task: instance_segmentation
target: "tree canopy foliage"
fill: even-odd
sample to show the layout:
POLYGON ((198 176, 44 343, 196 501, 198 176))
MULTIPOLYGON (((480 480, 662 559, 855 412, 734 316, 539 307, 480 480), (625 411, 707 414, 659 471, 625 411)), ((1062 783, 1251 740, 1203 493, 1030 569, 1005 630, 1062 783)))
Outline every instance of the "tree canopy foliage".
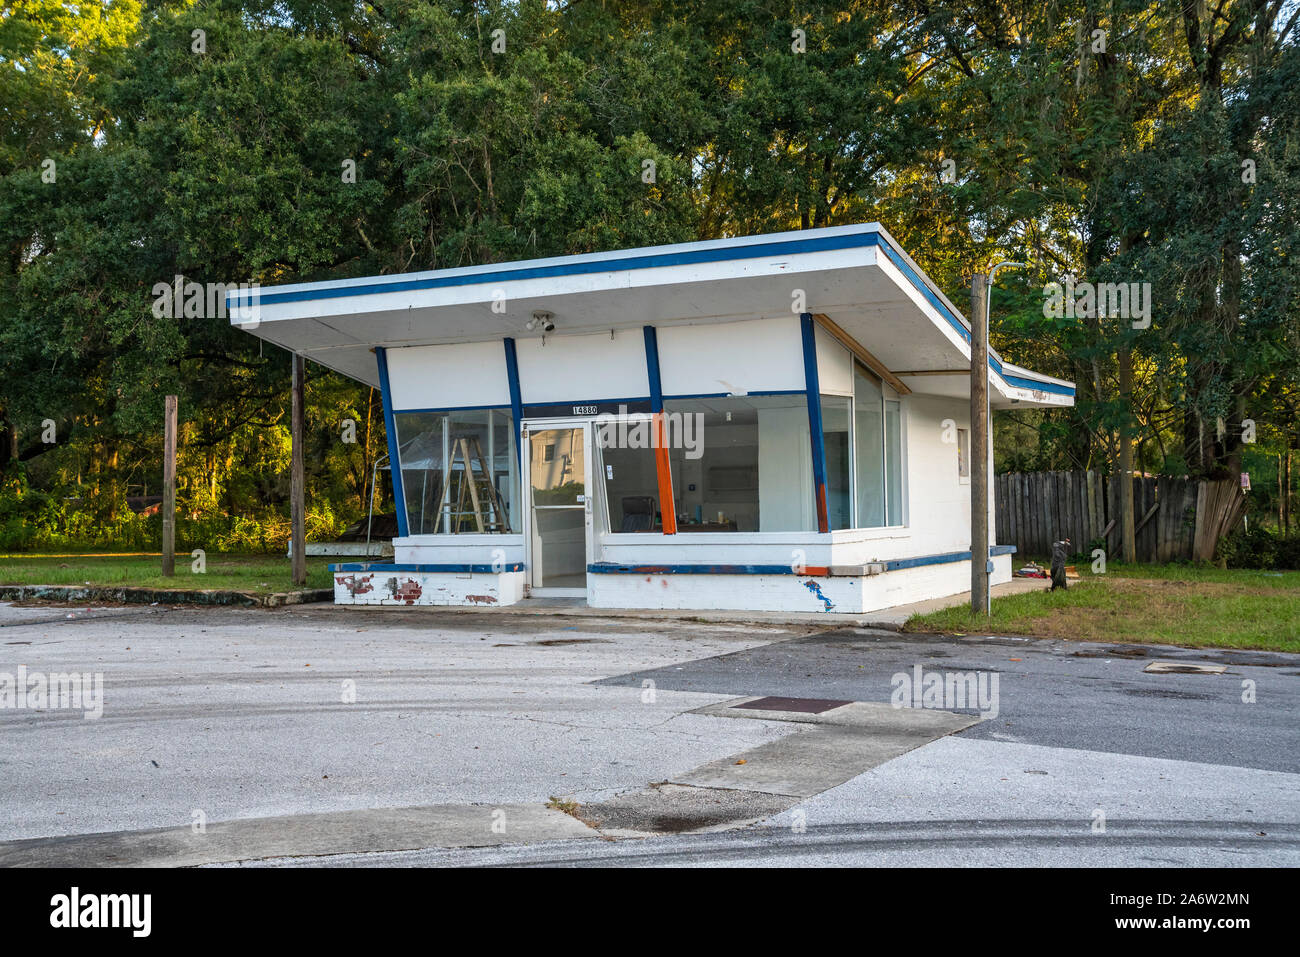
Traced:
MULTIPOLYGON (((972 273, 1004 258, 1031 264, 997 278, 991 340, 1006 358, 1078 383, 1075 409, 1000 415, 998 461, 1002 468, 1114 468, 1121 428, 1132 430, 1143 470, 1206 474, 1241 469, 1243 420, 1255 422, 1260 450, 1300 447, 1300 284, 1300 54, 1295 0, 1095 0, 799 3, 788 0, 195 0, 7 0, 0 9, 0 418, 7 434, 0 455, 10 494, 58 512, 32 490, 76 498, 101 526, 123 514, 126 494, 157 488, 162 394, 182 397, 182 503, 192 515, 237 516, 278 509, 286 498, 288 358, 220 320, 154 314, 157 282, 292 282, 406 271, 879 220, 957 303, 972 273), (1150 327, 1114 317, 1045 317, 1044 286, 1073 280, 1151 284, 1150 327), (1120 351, 1134 360, 1133 395, 1119 392, 1120 351)), ((364 387, 317 369, 309 381, 309 486, 321 524, 360 514, 383 436, 376 398, 364 387), (358 442, 338 442, 341 419, 358 422, 358 442)))

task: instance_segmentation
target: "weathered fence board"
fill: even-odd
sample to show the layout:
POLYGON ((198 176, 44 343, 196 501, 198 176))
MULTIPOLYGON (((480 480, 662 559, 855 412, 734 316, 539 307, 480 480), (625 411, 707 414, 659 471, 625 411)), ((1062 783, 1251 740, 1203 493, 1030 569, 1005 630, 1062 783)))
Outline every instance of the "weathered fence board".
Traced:
MULTIPOLYGON (((1069 537, 1076 551, 1085 553, 1100 544, 1110 557, 1118 557, 1122 552, 1121 476, 1090 471, 1071 472, 1009 473, 997 476, 994 485, 997 514, 995 533, 999 543, 1016 545, 1019 556, 1048 556, 1053 541, 1069 537)), ((1172 476, 1145 477, 1132 476, 1136 556, 1141 562, 1164 562, 1193 559, 1209 560, 1220 537, 1240 523, 1244 507, 1243 495, 1231 480, 1214 481, 1172 476)))

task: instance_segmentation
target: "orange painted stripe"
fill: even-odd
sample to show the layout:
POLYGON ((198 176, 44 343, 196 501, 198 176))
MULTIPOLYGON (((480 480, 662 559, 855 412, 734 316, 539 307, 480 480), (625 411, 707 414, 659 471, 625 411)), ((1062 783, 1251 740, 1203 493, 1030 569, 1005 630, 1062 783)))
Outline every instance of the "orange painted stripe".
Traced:
POLYGON ((659 507, 662 519, 662 529, 664 534, 676 534, 677 529, 667 435, 666 422, 663 412, 655 412, 653 418, 656 438, 655 453, 658 485, 659 507))

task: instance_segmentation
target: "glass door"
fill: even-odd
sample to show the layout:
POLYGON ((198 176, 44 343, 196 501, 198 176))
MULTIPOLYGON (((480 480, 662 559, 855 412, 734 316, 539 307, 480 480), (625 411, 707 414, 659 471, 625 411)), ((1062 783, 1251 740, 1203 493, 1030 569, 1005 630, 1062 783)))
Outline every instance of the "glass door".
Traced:
POLYGON ((526 559, 532 594, 543 596, 585 596, 592 527, 592 498, 590 494, 589 428, 586 423, 556 425, 532 422, 525 426, 524 445, 528 461, 527 532, 528 554, 526 559))

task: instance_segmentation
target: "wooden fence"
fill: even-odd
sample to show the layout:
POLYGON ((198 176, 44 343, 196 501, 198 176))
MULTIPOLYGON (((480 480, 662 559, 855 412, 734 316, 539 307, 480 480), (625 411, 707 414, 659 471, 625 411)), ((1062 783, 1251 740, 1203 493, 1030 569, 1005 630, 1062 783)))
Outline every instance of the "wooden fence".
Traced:
MULTIPOLYGON (((1016 545, 1019 557, 1050 555, 1052 541, 1069 538, 1075 551, 1088 553, 1099 539, 1111 560, 1121 556, 1121 476, 1105 476, 1095 471, 1075 472, 1012 473, 995 476, 996 542, 1016 545)), ((1231 480, 1213 480, 1168 476, 1149 477, 1133 476, 1136 558, 1143 562, 1165 562, 1182 559, 1210 560, 1220 537, 1240 522, 1246 503, 1239 485, 1231 480)))

